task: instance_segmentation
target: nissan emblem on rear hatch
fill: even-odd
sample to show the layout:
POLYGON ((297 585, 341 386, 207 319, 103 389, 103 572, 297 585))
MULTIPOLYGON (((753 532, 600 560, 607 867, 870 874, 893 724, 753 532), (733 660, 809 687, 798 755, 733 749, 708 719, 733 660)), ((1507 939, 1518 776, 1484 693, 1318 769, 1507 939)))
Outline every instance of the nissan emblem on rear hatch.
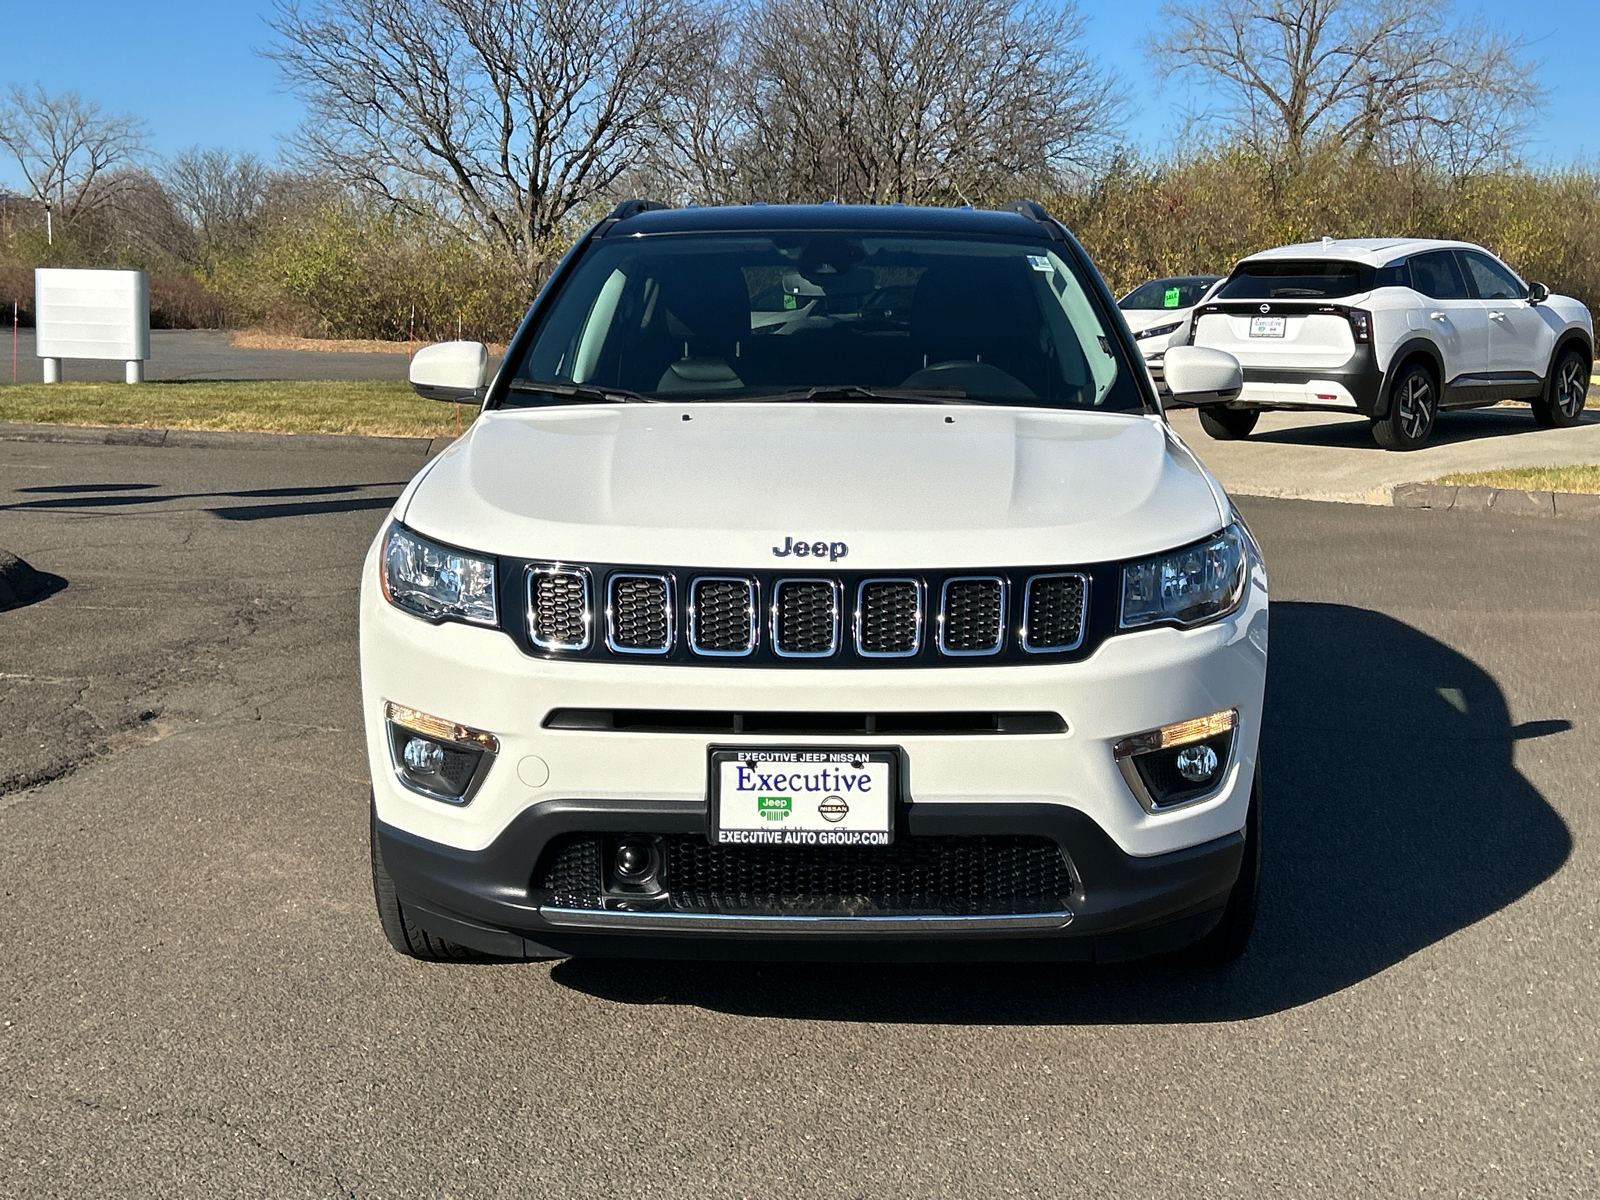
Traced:
POLYGON ((1264 302, 1260 307, 1259 311, 1264 314, 1271 312, 1271 306, 1264 302))

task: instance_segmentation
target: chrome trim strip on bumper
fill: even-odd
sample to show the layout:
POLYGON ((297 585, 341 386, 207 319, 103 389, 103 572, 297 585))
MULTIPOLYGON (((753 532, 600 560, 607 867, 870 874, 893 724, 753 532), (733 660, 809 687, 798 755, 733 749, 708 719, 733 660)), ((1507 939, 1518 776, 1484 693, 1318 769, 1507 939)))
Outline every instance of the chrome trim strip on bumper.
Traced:
POLYGON ((1074 917, 1069 910, 1041 913, 958 916, 930 915, 875 916, 737 915, 698 913, 579 909, 542 905, 538 914, 550 924, 568 929, 617 932, 726 933, 795 936, 842 934, 977 934, 997 932, 1064 929, 1074 917))

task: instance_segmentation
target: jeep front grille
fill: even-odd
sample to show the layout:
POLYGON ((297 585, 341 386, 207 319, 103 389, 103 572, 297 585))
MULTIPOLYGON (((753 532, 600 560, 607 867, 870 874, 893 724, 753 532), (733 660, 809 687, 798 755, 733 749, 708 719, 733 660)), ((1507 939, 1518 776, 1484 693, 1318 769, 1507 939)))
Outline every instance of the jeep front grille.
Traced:
POLYGON ((1006 602, 1006 584, 998 577, 960 577, 945 581, 941 603, 939 641, 944 654, 959 656, 983 656, 997 654, 1003 645, 1006 602))
POLYGON ((674 634, 674 622, 671 581, 664 575, 632 574, 617 573, 610 576, 608 600, 608 644, 613 651, 632 654, 664 654, 670 651, 674 634))
POLYGON ((528 614, 530 638, 540 649, 568 651, 586 650, 590 644, 591 612, 588 573, 584 570, 559 567, 541 567, 530 570, 528 584, 528 614))
POLYGON ((678 566, 502 561, 501 571, 526 575, 526 612, 518 622, 509 611, 501 614, 521 650, 531 655, 693 666, 887 669, 1060 662, 1084 659, 1115 630, 1121 563, 1072 568, 1027 567, 976 572, 931 571, 876 574, 838 568, 797 576, 773 570, 722 572, 678 566))
POLYGON ((775 652, 782 657, 828 657, 839 649, 839 620, 838 585, 829 579, 784 579, 777 582, 774 589, 772 624, 772 641, 775 652))
POLYGON ((692 586, 690 621, 690 642, 693 653, 711 656, 743 656, 754 652, 758 635, 757 604, 757 586, 754 580, 734 577, 703 577, 695 580, 692 586))
POLYGON ((1081 643, 1085 634, 1087 577, 1077 572, 1035 576, 1028 580, 1021 642, 1025 649, 1034 653, 1071 650, 1081 643))

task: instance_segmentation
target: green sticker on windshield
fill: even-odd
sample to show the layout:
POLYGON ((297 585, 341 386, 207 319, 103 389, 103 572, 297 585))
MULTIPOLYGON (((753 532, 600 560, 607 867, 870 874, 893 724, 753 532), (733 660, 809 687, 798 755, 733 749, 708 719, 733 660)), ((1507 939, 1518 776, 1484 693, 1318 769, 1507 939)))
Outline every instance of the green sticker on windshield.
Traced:
POLYGON ((1180 306, 1180 298, 1181 294, 1179 288, 1174 287, 1166 289, 1164 295, 1164 307, 1169 308, 1175 308, 1180 306))
POLYGON ((795 310, 797 307, 796 297, 791 294, 785 293, 783 299, 783 306, 785 310, 795 310))

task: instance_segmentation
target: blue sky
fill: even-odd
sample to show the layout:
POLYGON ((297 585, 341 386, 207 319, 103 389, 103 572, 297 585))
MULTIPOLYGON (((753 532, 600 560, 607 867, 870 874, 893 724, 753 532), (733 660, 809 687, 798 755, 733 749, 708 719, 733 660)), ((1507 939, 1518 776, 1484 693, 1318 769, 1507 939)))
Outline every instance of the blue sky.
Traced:
MULTIPOLYGON (((161 3, 83 0, 64 6, 13 0, 0 28, 0 84, 39 82, 52 92, 72 88, 114 110, 132 112, 148 120, 153 150, 163 155, 193 144, 251 150, 269 159, 278 153, 280 136, 291 131, 300 117, 299 103, 280 90, 274 65, 256 53, 272 39, 265 21, 271 4, 254 0, 165 0, 161 3)), ((1600 137, 1593 123, 1600 112, 1600 73, 1587 67, 1587 49, 1600 44, 1600 4, 1593 0, 1543 0, 1539 4, 1495 5, 1494 16, 1508 31, 1528 39, 1534 56, 1551 64, 1542 76, 1552 100, 1530 148, 1530 158, 1560 162, 1600 159, 1600 137), (1578 57, 1557 52, 1564 47, 1585 47, 1578 57)), ((1122 76, 1134 106, 1128 130, 1132 140, 1153 151, 1169 144, 1185 110, 1204 101, 1154 74, 1143 57, 1146 38, 1158 24, 1162 0, 1080 0, 1080 10, 1088 16, 1087 48, 1122 76)), ((20 184, 14 163, 0 160, 0 183, 20 184)), ((1476 11, 1478 6, 1467 0, 1457 3, 1458 14, 1476 11)))

